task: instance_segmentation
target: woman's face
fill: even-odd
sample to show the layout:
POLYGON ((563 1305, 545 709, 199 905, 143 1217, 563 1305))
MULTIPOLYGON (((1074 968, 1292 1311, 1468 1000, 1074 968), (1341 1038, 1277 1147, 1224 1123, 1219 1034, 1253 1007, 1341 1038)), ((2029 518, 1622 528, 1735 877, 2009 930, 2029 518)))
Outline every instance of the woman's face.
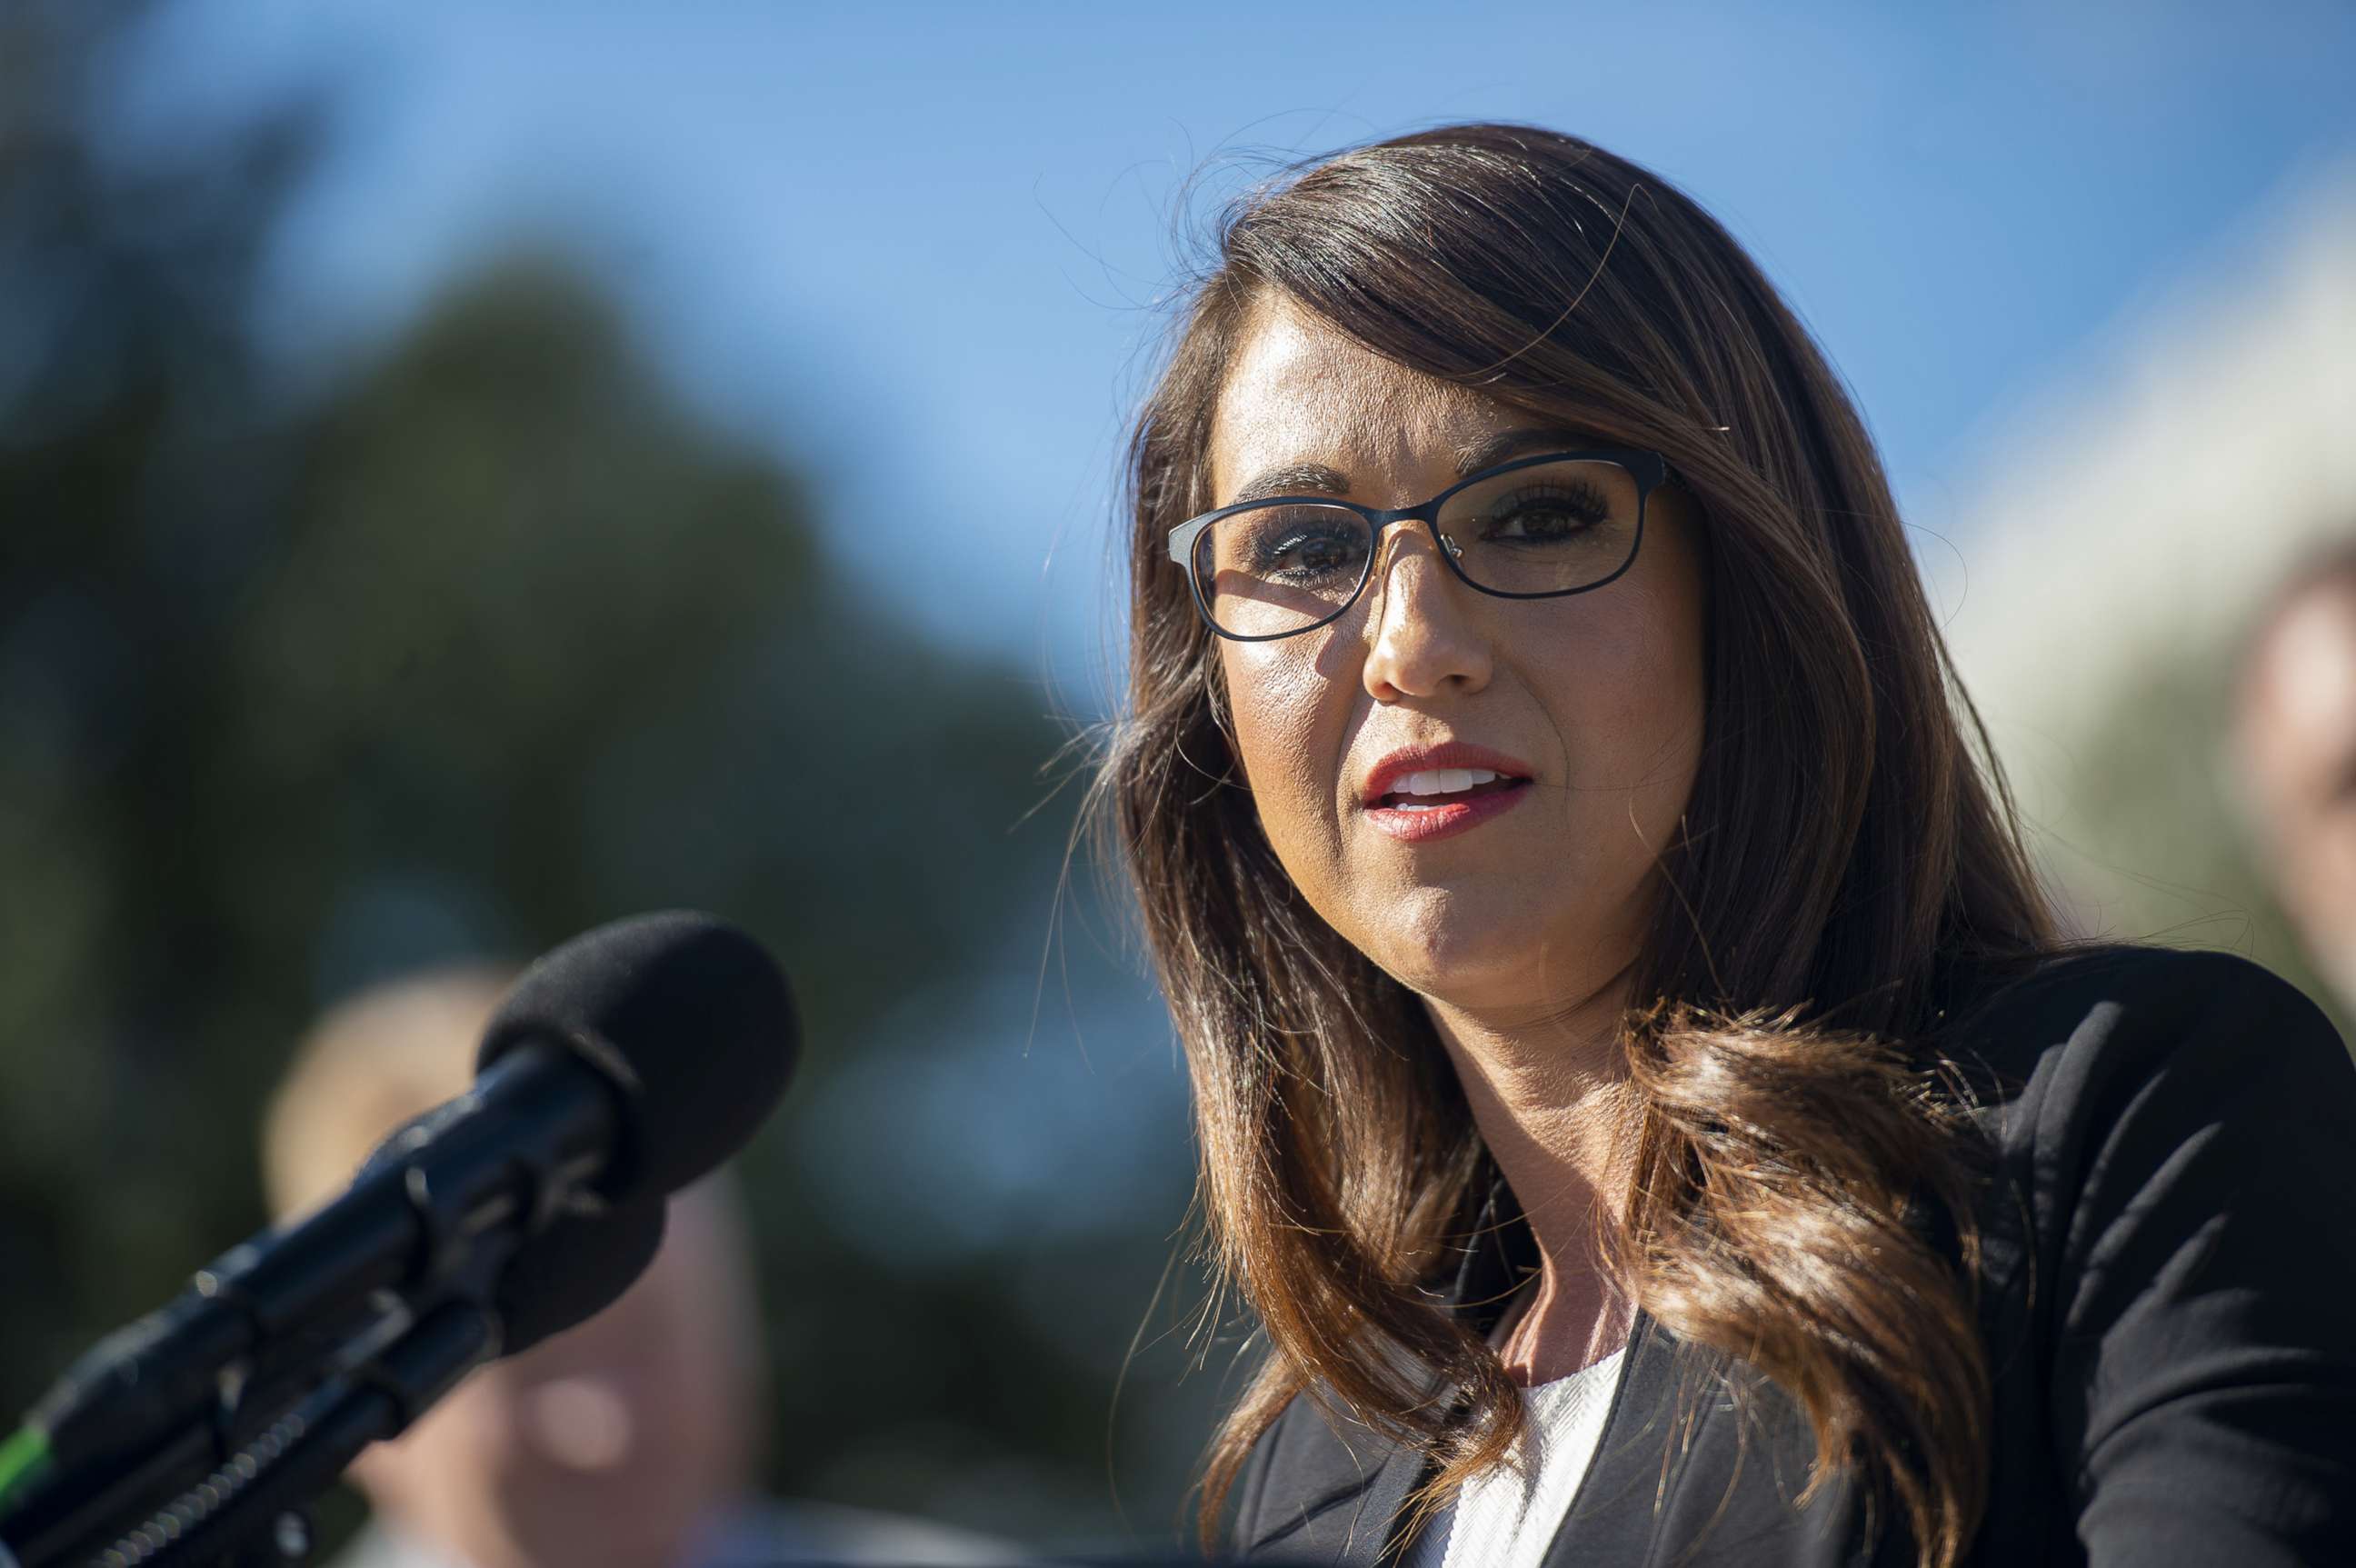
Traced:
MULTIPOLYGON (((1634 957, 1650 917, 1654 867, 1690 796, 1704 725, 1704 597, 1691 506, 1673 485, 1651 496, 1641 548, 1625 575, 1587 594, 1517 602, 1478 593, 1452 575, 1419 521, 1389 529, 1365 594, 1333 624, 1277 641, 1217 643, 1239 761, 1266 834, 1295 885, 1321 916, 1382 969, 1424 996, 1505 1026, 1562 1013, 1604 990, 1634 957), (1391 775, 1483 764, 1502 777, 1453 802, 1401 797, 1391 775), (1443 745, 1479 748, 1482 759, 1429 756, 1443 745)), ((1297 307, 1270 300, 1247 324, 1215 413, 1209 450, 1215 505, 1277 476, 1284 494, 1329 493, 1384 510, 1422 502, 1457 481, 1468 454, 1479 464, 1596 443, 1505 404, 1382 360, 1297 307)))

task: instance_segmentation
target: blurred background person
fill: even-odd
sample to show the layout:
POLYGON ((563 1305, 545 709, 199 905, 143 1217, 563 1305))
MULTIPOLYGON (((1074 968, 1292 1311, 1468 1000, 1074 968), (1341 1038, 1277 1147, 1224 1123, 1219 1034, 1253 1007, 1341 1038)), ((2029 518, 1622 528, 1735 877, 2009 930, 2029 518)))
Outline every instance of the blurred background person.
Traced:
MULTIPOLYGON (((605 1311, 520 1355, 478 1369, 398 1440, 366 1450, 348 1473, 374 1508, 374 1522, 340 1561, 348 1568, 706 1568, 809 1561, 955 1564, 1012 1562, 1012 1549, 906 1520, 856 1509, 766 1505, 752 1489, 766 1418, 766 1375, 744 1217, 734 1177, 723 1170, 673 1197, 662 1245, 642 1277, 605 1311)), ((513 974, 497 967, 439 967, 371 987, 327 1012, 300 1047, 262 1127, 265 1176, 274 1213, 290 1219, 339 1194, 360 1162, 398 1125, 465 1090, 472 1079, 475 1048, 513 974)))
POLYGON ((2301 987, 2354 1039, 2346 947, 2330 955, 2313 898, 2327 870, 2311 854, 2326 823, 2323 796, 2311 795, 2302 828, 2258 805, 2242 760, 2263 730, 2274 769, 2298 752, 2303 770, 2328 766, 2317 746, 2345 744, 2285 731, 2293 702, 2311 717, 2329 705, 2332 612, 2319 606, 2289 643, 2251 628, 2279 624, 2292 602, 2284 586, 2345 549, 2356 507, 2356 160, 2336 158, 2298 169, 2242 224, 2224 226, 2169 279, 2130 300, 2054 374, 1958 441, 1945 495, 1916 513, 1914 540, 1959 672, 1986 726, 2047 885, 2070 930, 2085 938, 2227 950, 2258 961, 2301 987), (2276 678, 2295 664, 2308 669, 2297 693, 2276 678), (2268 716, 2250 724, 2262 687, 2268 716))
POLYGON ((2231 745, 2235 776, 2249 830, 2278 899, 2316 972, 2332 987, 2341 1008, 2356 1008, 2356 541, 2350 541, 2291 575, 2258 617, 2240 668, 2231 745))

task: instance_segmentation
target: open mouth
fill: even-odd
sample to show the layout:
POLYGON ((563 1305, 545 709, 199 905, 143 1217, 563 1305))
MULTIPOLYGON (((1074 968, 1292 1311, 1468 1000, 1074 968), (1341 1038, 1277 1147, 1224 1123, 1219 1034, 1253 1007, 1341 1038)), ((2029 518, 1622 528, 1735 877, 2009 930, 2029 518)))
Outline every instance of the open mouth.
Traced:
POLYGON ((1375 809, 1416 812, 1440 811, 1526 788, 1531 780, 1482 768, 1442 768, 1412 773, 1396 779, 1389 789, 1370 802, 1375 809))

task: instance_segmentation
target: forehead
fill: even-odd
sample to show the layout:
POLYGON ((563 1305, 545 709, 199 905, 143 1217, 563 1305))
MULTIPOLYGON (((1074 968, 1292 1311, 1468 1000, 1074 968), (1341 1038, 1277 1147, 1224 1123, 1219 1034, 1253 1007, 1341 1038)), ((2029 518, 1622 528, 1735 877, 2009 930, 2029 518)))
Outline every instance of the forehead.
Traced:
POLYGON ((1264 296, 1246 318, 1215 409, 1208 452, 1213 496, 1222 501, 1248 478, 1267 467, 1312 462, 1333 467, 1352 478, 1354 493, 1366 482, 1408 478, 1451 469, 1458 455, 1485 437, 1529 422, 1511 405, 1381 358, 1289 301, 1264 296))
POLYGON ((2301 596, 2284 613, 2259 653, 2259 682, 2265 705, 2298 730, 2337 730, 2356 726, 2356 586, 2327 586, 2301 596))
POLYGON ((2286 609, 2261 644, 2253 675, 2248 713, 2260 750, 2280 763, 2296 757, 2335 757, 2356 746, 2356 588, 2326 586, 2301 596, 2286 609))

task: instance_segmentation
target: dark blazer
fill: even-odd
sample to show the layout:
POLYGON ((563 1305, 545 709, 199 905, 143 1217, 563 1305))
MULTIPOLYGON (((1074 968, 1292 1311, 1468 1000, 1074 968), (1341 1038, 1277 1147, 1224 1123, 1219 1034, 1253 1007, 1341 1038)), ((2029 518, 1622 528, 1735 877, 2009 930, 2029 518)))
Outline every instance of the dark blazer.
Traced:
MULTIPOLYGON (((1935 1043, 1967 1069, 2000 1161, 1982 1207, 1981 1322, 1995 1384, 1991 1498, 1967 1563, 1993 1565, 2356 1565, 2356 1068, 2329 1023, 2303 995, 2259 967, 2227 955, 2108 947, 2058 960, 1954 1008, 1935 1043)), ((1676 1337, 1640 1313, 1600 1445, 1547 1558, 1549 1568, 1760 1568, 1913 1564, 1914 1543, 1899 1519, 1869 1539, 1865 1484, 1851 1472, 1795 1509, 1815 1449, 1796 1403, 1744 1365, 1676 1337), (1680 1408, 1697 1412, 1688 1441, 1676 1441, 1680 1408)), ((1261 1439, 1238 1482, 1235 1549, 1248 1560, 1371 1565, 1395 1556, 1402 1506, 1424 1472, 1413 1453, 1298 1399, 1261 1439)), ((1479 1301, 1510 1258, 1488 1259, 1489 1277, 1460 1281, 1460 1300, 1479 1301)))

